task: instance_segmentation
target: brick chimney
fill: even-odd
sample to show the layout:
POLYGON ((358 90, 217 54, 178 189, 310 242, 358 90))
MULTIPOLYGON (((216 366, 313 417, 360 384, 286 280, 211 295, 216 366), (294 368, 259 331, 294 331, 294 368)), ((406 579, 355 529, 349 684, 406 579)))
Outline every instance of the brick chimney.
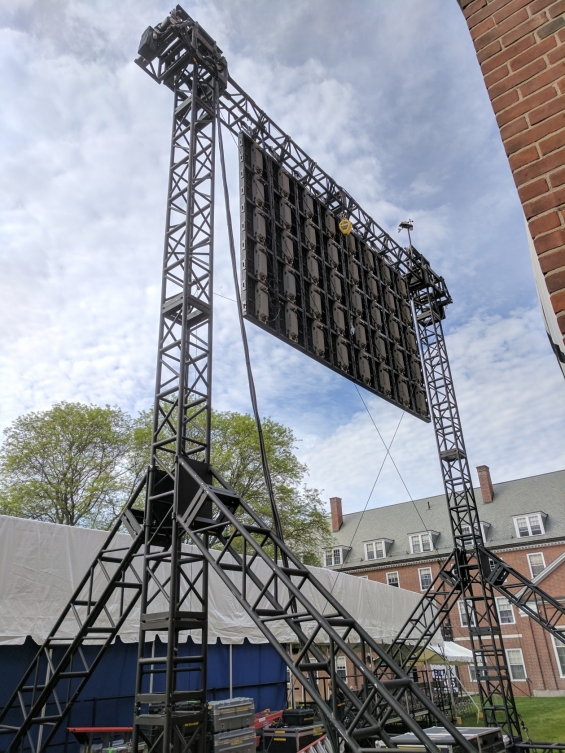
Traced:
POLYGON ((342 499, 338 497, 330 497, 331 515, 331 522, 332 532, 338 532, 341 527, 343 522, 342 503, 342 499))
POLYGON ((493 502, 494 492, 489 467, 485 465, 481 465, 476 468, 478 473, 481 492, 483 500, 483 503, 489 503, 493 502))

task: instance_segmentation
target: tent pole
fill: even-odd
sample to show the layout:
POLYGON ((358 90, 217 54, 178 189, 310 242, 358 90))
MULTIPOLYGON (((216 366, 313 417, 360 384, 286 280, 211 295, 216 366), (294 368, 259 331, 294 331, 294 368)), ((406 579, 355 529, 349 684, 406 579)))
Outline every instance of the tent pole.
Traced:
POLYGON ((232 645, 230 642, 229 647, 229 695, 230 701, 233 697, 233 664, 232 649, 232 645))

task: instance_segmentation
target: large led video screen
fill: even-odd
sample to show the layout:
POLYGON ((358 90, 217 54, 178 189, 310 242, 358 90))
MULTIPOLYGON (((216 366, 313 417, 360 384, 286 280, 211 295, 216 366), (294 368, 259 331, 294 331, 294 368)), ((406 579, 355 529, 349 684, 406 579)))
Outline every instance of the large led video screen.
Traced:
POLYGON ((409 292, 403 278, 339 213, 339 201, 333 199, 328 203, 316 196, 295 176, 242 132, 239 139, 242 296, 245 318, 302 352, 379 396, 428 422, 429 414, 409 292))

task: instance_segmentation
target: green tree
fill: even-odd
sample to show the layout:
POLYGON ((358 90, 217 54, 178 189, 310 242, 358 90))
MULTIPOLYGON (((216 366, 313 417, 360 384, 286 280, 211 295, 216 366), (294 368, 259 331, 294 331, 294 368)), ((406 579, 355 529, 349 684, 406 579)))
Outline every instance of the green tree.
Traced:
POLYGON ((0 451, 0 513, 62 524, 101 528, 107 528, 112 524, 128 496, 132 483, 132 464, 135 456, 132 452, 132 418, 119 408, 61 402, 46 411, 29 413, 19 417, 4 431, 5 439, 0 451))
MULTIPOLYGON (((294 452, 297 441, 291 429, 267 417, 262 424, 269 467, 285 540, 290 549, 306 564, 319 565, 321 550, 331 546, 331 535, 327 515, 318 490, 305 487, 303 483, 308 471, 307 467, 299 461, 294 452)), ((212 419, 212 465, 269 525, 273 525, 270 503, 264 479, 257 432, 255 422, 251 415, 234 412, 214 412, 212 419)))
MULTIPOLYGON (((117 407, 107 407, 62 402, 47 411, 24 414, 5 430, 5 441, 0 450, 0 513, 64 524, 101 528, 110 527, 149 465, 152 428, 152 411, 141 412, 135 419, 117 407)), ((318 491, 304 486, 307 469, 295 456, 296 438, 289 428, 268 418, 263 421, 263 431, 274 490, 286 542, 296 555, 307 564, 319 564, 321 550, 332 545, 326 512, 318 491)), ((234 412, 212 412, 212 465, 271 527, 272 523, 270 504, 264 480, 256 426, 251 415, 234 412)))
MULTIPOLYGON (((263 430, 269 466, 285 539, 288 546, 306 564, 320 565, 320 550, 331 546, 331 535, 327 515, 318 490, 305 487, 303 483, 307 473, 307 467, 299 461, 294 452, 297 441, 291 429, 267 417, 263 422, 263 430)), ((241 497, 247 501, 269 526, 273 524, 269 499, 264 480, 256 425, 252 415, 228 411, 224 412, 212 411, 212 434, 211 461, 213 466, 241 497)), ((135 424, 136 447, 138 451, 136 467, 143 470, 149 461, 152 414, 148 411, 138 415, 135 424)))

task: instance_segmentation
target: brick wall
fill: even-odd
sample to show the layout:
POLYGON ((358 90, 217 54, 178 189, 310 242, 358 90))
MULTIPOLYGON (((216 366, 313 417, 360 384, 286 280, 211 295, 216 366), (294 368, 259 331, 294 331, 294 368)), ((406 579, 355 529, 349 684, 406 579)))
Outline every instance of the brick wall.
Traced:
POLYGON ((565 0, 458 0, 467 21, 510 165, 544 276, 561 333, 565 334, 565 0))

